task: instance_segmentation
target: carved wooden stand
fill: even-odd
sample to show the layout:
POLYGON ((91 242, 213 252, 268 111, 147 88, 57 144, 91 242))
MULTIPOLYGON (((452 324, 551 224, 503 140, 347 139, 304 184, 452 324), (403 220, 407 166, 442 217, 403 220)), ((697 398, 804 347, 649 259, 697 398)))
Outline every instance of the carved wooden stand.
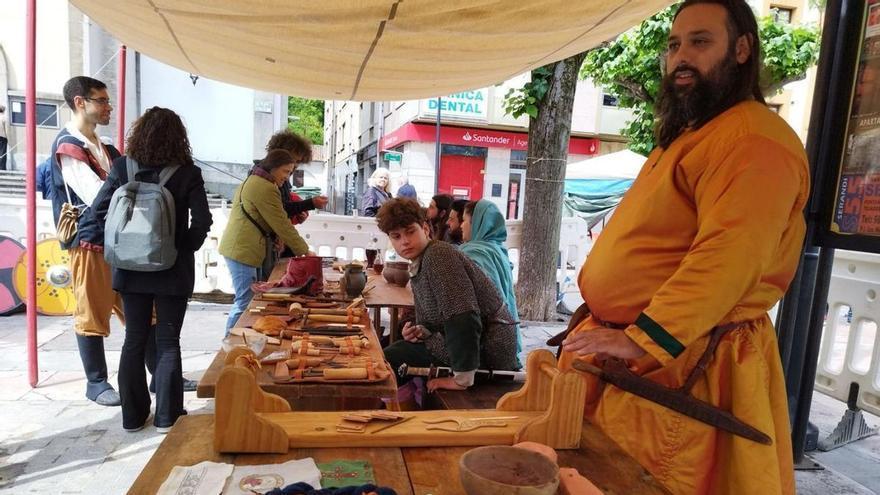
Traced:
POLYGON ((257 385, 253 370, 244 365, 237 357, 252 355, 248 349, 235 349, 229 355, 216 387, 214 446, 216 451, 232 453, 284 453, 291 447, 412 447, 508 445, 524 441, 534 441, 558 449, 577 449, 580 442, 585 396, 584 379, 574 371, 562 373, 556 367, 556 359, 548 350, 533 351, 528 358, 526 384, 518 391, 506 394, 497 403, 495 409, 400 412, 411 419, 372 434, 368 428, 367 433, 340 433, 334 429, 346 412, 291 412, 288 403, 279 396, 263 392, 257 385), (447 431, 425 430, 427 425, 419 420, 451 418, 475 420, 499 417, 507 418, 504 426, 488 426, 469 431, 447 431))

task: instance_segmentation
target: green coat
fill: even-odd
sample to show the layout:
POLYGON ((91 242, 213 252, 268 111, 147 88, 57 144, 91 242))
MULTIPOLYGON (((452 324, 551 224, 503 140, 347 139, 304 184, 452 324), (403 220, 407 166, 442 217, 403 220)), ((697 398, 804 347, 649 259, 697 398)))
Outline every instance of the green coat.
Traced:
POLYGON ((309 250, 308 245, 292 225, 283 208, 278 187, 273 183, 259 176, 249 176, 235 192, 228 222, 219 246, 219 253, 223 256, 247 265, 257 267, 261 265, 266 253, 265 238, 256 227, 242 212, 242 204, 250 216, 261 225, 264 230, 274 232, 297 255, 305 255, 309 250))

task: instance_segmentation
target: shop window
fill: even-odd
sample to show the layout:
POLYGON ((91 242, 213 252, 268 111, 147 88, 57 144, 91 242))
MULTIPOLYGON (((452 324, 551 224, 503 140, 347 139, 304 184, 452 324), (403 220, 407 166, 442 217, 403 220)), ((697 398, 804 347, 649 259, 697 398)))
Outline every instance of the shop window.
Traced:
POLYGON ((771 6, 771 13, 776 23, 789 24, 792 22, 794 12, 794 8, 775 6, 771 6))
POLYGON ((618 107, 619 105, 617 97, 614 96, 606 93, 603 93, 603 106, 612 107, 618 107))
POLYGON ((527 151, 523 150, 512 150, 510 160, 510 169, 525 169, 527 165, 527 151))
POLYGON ((464 146, 443 144, 441 147, 441 154, 446 155, 454 155, 486 158, 489 149, 481 147, 464 146))
MULTIPOLYGON (((58 128, 59 124, 58 111, 60 106, 56 103, 37 102, 36 107, 36 119, 38 127, 51 128, 58 128)), ((10 122, 14 125, 25 125, 26 121, 25 110, 25 103, 23 99, 10 99, 10 106, 11 110, 10 117, 10 122)))
POLYGON ((773 112, 777 114, 777 115, 781 113, 782 105, 780 104, 768 103, 768 108, 773 112))

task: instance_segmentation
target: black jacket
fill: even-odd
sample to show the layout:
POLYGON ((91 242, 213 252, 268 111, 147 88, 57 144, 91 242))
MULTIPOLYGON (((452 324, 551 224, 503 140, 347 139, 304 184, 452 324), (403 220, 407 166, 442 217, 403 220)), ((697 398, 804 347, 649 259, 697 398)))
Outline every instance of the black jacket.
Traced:
MULTIPOLYGON (((177 261, 170 269, 156 272, 140 272, 118 269, 113 269, 113 289, 123 293, 137 293, 188 297, 192 295, 194 280, 194 254, 202 245, 208 234, 212 221, 200 168, 194 166, 181 166, 165 185, 174 198, 176 219, 175 232, 175 245, 178 251, 177 261)), ((87 222, 102 233, 111 198, 116 189, 128 181, 125 156, 115 160, 106 181, 100 190, 91 208, 87 209, 87 222)), ((138 172, 138 179, 147 182, 158 183, 159 168, 152 168, 138 172)))
POLYGON ((390 195, 385 191, 373 186, 367 188, 364 194, 362 202, 363 215, 369 217, 374 217, 377 215, 378 211, 383 204, 390 199, 390 195))

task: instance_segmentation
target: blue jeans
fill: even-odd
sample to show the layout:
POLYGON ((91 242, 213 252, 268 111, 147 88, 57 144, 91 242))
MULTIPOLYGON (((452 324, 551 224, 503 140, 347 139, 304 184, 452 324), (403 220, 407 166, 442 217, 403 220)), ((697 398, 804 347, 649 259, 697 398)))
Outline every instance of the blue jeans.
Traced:
POLYGON ((228 317, 226 328, 226 335, 228 335, 230 330, 245 311, 253 296, 251 288, 251 284, 257 281, 257 267, 252 266, 241 263, 229 258, 225 258, 226 263, 230 273, 235 294, 233 304, 228 317))

